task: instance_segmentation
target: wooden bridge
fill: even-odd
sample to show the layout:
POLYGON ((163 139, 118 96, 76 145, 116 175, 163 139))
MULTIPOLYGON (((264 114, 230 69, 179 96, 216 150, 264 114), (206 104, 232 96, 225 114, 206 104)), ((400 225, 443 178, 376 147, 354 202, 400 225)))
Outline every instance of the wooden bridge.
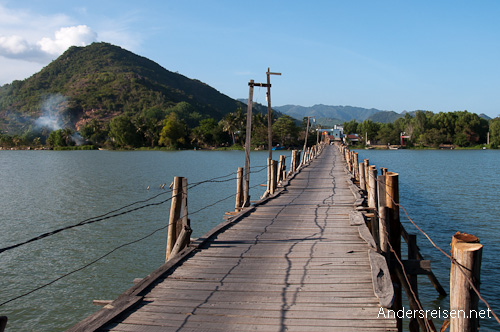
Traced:
POLYGON ((340 153, 334 146, 326 146, 321 154, 307 166, 285 181, 273 196, 245 209, 188 246, 164 265, 142 280, 110 304, 70 329, 70 331, 317 331, 397 331, 396 319, 381 316, 382 305, 390 305, 392 294, 381 294, 382 284, 387 282, 388 273, 384 258, 381 265, 370 243, 374 241, 362 225, 351 222, 357 199, 340 153))

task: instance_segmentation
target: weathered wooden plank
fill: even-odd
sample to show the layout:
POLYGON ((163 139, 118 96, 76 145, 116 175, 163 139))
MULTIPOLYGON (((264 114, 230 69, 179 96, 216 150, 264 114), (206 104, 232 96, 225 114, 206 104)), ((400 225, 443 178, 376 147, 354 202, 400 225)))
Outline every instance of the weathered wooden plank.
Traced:
POLYGON ((193 314, 189 312, 179 314, 143 312, 140 313, 134 312, 122 321, 132 323, 145 322, 152 324, 156 323, 162 326, 176 326, 175 321, 183 321, 197 322, 205 324, 209 323, 224 324, 263 325, 270 325, 279 326, 282 324, 286 326, 290 325, 306 327, 326 326, 339 327, 372 326, 385 327, 389 325, 386 320, 377 318, 367 319, 355 319, 351 316, 329 318, 324 316, 322 320, 314 319, 296 319, 285 317, 256 317, 224 315, 193 314))
POLYGON ((200 249, 193 251, 189 258, 170 271, 164 280, 158 279, 156 286, 146 291, 140 305, 130 309, 107 326, 107 330, 124 331, 162 331, 166 330, 189 331, 344 331, 395 331, 395 320, 378 318, 380 306, 374 292, 367 243, 362 240, 357 228, 351 226, 350 217, 357 199, 362 199, 352 184, 334 147, 328 147, 320 156, 320 162, 314 161, 294 174, 293 178, 285 181, 286 190, 279 188, 275 198, 260 200, 248 216, 232 218, 217 231, 217 238, 203 237, 193 244, 200 249))

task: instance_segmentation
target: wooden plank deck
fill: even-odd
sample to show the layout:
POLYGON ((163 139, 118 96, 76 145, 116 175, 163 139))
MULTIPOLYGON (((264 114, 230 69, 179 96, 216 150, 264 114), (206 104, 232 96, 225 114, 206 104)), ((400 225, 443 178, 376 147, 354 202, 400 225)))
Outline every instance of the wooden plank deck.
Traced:
POLYGON ((396 320, 379 318, 380 304, 374 294, 367 243, 360 238, 357 227, 350 226, 349 218, 355 199, 350 189, 344 164, 334 146, 327 146, 321 155, 292 179, 289 186, 276 197, 257 207, 247 216, 207 241, 197 250, 192 251, 189 256, 145 293, 140 301, 104 326, 100 331, 331 331, 396 331, 396 320))

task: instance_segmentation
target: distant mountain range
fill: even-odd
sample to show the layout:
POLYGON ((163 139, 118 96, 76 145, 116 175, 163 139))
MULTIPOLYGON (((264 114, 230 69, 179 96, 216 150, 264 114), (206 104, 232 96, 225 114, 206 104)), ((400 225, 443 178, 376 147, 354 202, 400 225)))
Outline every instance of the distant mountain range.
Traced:
POLYGON ((318 104, 310 107, 294 105, 275 106, 274 109, 282 113, 298 119, 308 116, 314 116, 317 124, 331 126, 354 120, 361 122, 368 119, 377 122, 387 123, 392 122, 399 118, 405 116, 392 111, 384 111, 372 108, 368 109, 359 107, 347 106, 333 106, 318 104))
MULTIPOLYGON (((370 120, 374 122, 385 123, 391 123, 395 121, 399 118, 404 117, 406 113, 413 115, 416 111, 397 113, 393 111, 387 111, 379 110, 374 108, 368 109, 360 107, 348 106, 332 106, 320 104, 308 107, 294 105, 274 106, 273 109, 279 112, 300 120, 307 116, 314 116, 316 120, 316 123, 326 126, 331 126, 354 120, 358 122, 362 122, 366 120, 370 120)), ((484 114, 479 114, 479 116, 489 121, 491 118, 484 114)))

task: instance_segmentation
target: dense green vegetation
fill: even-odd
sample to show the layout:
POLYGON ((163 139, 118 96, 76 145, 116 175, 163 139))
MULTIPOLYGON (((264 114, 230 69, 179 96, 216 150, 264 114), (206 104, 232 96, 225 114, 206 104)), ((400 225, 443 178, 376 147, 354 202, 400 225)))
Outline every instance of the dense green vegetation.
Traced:
MULTIPOLYGON (((227 114, 218 122, 213 118, 200 115, 196 108, 185 102, 181 102, 164 110, 159 108, 149 109, 136 115, 124 114, 115 117, 107 122, 93 119, 84 125, 77 131, 68 128, 51 131, 45 130, 46 136, 9 135, 0 133, 0 146, 7 148, 19 148, 28 146, 33 148, 76 149, 81 144, 114 149, 157 148, 173 149, 202 148, 243 147, 246 133, 246 115, 240 108, 227 114)), ((297 121, 286 115, 279 118, 273 117, 273 144, 280 144, 284 146, 298 145, 301 128, 297 125, 297 121)), ((267 115, 255 112, 252 118, 252 147, 256 149, 267 147, 267 115)))
POLYGON ((226 114, 246 105, 222 94, 204 83, 167 70, 152 61, 116 46, 105 43, 95 43, 85 47, 71 47, 57 59, 30 78, 0 87, 0 131, 11 136, 18 136, 23 140, 30 140, 40 136, 42 145, 46 143, 48 132, 57 129, 90 132, 93 140, 102 142, 105 138, 98 136, 103 132, 108 131, 111 119, 125 114, 141 132, 139 136, 144 136, 151 146, 157 145, 158 137, 152 137, 151 129, 164 118, 166 110, 178 106, 189 105, 190 109, 185 111, 191 113, 191 118, 185 120, 194 128, 202 118, 212 118, 218 121, 226 114), (43 118, 48 121, 38 121, 43 118))
POLYGON ((344 133, 357 133, 360 137, 362 145, 366 144, 365 139, 367 138, 373 144, 385 145, 390 144, 395 145, 400 144, 400 133, 410 136, 406 141, 409 147, 432 147, 436 148, 445 145, 466 148, 485 145, 487 142, 488 131, 490 134, 490 148, 498 148, 500 145, 500 117, 489 121, 481 117, 476 114, 465 111, 453 112, 446 113, 442 112, 436 114, 428 111, 417 111, 412 115, 408 113, 403 117, 391 123, 380 123, 367 120, 360 123, 354 120, 344 123, 344 133))

